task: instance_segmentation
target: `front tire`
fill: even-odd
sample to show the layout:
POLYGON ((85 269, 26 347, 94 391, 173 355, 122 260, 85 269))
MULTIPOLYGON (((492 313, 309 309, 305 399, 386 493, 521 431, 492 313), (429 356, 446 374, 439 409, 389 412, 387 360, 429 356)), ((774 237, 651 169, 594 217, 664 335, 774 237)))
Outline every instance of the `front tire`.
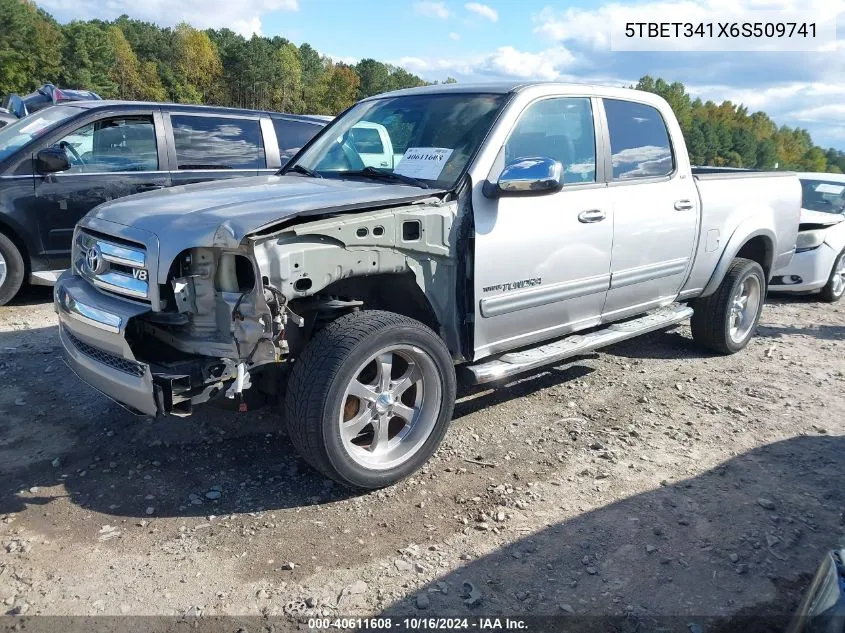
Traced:
POLYGON ((15 297, 23 284, 26 268, 22 255, 14 243, 5 235, 0 232, 0 306, 5 305, 15 297))
POLYGON ((692 338, 702 346, 721 354, 733 354, 743 349, 754 335, 762 311, 766 290, 766 276, 760 264, 754 261, 737 257, 732 263, 724 279, 713 294, 695 301, 693 305, 694 313, 691 320, 692 338))
POLYGON ((321 473, 351 488, 376 489, 393 484, 418 470, 439 446, 452 417, 456 388, 454 367, 446 345, 430 328, 408 317, 384 311, 363 311, 342 316, 318 332, 295 363, 289 380, 285 402, 285 418, 291 440, 302 457, 321 473))
POLYGON ((821 291, 821 299, 826 302, 833 303, 839 301, 845 293, 845 250, 838 255, 835 261, 828 281, 821 291))

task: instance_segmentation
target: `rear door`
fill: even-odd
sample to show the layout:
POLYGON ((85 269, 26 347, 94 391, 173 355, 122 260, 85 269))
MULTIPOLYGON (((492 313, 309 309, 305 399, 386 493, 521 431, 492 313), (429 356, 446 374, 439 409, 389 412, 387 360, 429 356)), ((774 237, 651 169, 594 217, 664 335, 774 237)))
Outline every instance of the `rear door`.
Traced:
POLYGON ((101 203, 137 193, 167 187, 170 183, 169 173, 161 166, 166 161, 160 112, 148 109, 89 118, 71 131, 58 134, 36 149, 32 156, 44 147, 51 146, 63 148, 71 166, 67 171, 46 175, 35 174, 35 204, 38 214, 39 231, 51 264, 58 268, 66 266, 69 259, 72 235, 75 224, 90 210, 101 203))
POLYGON ((259 117, 198 113, 174 111, 165 114, 165 121, 168 128, 169 145, 168 152, 173 186, 221 179, 258 175, 267 165, 259 117))
MULTIPOLYGON (((602 314, 604 320, 623 318, 673 301, 682 287, 690 266, 699 219, 699 200, 695 183, 685 169, 679 169, 666 123, 658 109, 648 104, 606 98, 602 100, 610 147, 610 181, 608 185, 613 212, 614 231, 610 287, 602 314)), ((682 145, 677 151, 686 151, 682 145)))

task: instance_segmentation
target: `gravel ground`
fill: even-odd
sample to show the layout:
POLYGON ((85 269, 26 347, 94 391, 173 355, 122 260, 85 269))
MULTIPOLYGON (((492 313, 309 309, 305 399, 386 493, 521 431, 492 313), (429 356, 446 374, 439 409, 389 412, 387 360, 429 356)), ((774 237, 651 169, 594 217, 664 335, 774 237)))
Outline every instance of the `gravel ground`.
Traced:
POLYGON ((452 427, 441 449, 421 473, 391 488, 365 495, 351 494, 311 471, 296 455, 270 410, 238 414, 207 408, 190 418, 135 418, 79 382, 61 363, 49 290, 33 289, 16 304, 0 311, 0 614, 332 615, 625 614, 632 616, 731 616, 792 611, 823 553, 845 535, 845 319, 845 305, 831 306, 803 298, 769 299, 757 338, 740 355, 714 358, 693 346, 687 326, 637 339, 494 389, 462 388, 452 427))

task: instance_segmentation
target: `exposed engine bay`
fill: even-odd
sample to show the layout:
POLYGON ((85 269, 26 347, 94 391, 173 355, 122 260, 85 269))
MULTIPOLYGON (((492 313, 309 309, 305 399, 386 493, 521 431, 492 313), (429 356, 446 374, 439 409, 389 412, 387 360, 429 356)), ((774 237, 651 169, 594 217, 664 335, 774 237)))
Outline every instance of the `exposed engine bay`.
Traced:
MULTIPOLYGON (((458 203, 430 199, 404 207, 332 217, 251 235, 235 250, 216 248, 193 248, 183 251, 169 267, 167 287, 160 288, 163 310, 147 312, 133 320, 126 337, 137 359, 151 366, 160 411, 177 415, 189 415, 193 405, 225 397, 243 411, 249 407, 244 395, 255 385, 264 396, 276 394, 279 375, 324 321, 365 305, 418 302, 420 311, 434 312, 427 319, 440 327, 445 340, 456 336, 458 317, 454 299, 459 263, 454 255, 458 239, 458 203)), ((457 351, 460 342, 452 339, 450 346, 457 351)))

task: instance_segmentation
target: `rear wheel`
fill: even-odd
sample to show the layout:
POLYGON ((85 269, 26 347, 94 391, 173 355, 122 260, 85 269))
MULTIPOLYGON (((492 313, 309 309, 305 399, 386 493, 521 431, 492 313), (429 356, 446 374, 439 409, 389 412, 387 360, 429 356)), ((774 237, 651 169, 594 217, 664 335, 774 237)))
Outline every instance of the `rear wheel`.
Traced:
POLYGON ((758 262, 742 258, 735 258, 721 284, 712 295, 695 301, 693 305, 694 313, 691 322, 692 335, 696 342, 713 351, 723 354, 732 354, 743 349, 754 335, 762 311, 766 290, 766 280, 764 271, 758 262))
POLYGON ((437 448, 451 419, 455 396, 455 376, 451 357, 442 340, 426 326, 412 319, 390 312, 364 311, 343 316, 332 322, 317 334, 296 362, 289 381, 285 402, 285 416, 291 440, 304 459, 322 473, 350 487, 372 489, 390 485, 419 469, 437 448))
POLYGON ((23 283, 25 275, 25 264, 22 255, 16 246, 7 236, 0 233, 0 305, 5 305, 14 298, 20 289, 23 283))
POLYGON ((845 250, 838 255, 833 265, 829 279, 826 285, 821 289, 821 296, 822 300, 831 303, 839 301, 845 293, 845 250))

